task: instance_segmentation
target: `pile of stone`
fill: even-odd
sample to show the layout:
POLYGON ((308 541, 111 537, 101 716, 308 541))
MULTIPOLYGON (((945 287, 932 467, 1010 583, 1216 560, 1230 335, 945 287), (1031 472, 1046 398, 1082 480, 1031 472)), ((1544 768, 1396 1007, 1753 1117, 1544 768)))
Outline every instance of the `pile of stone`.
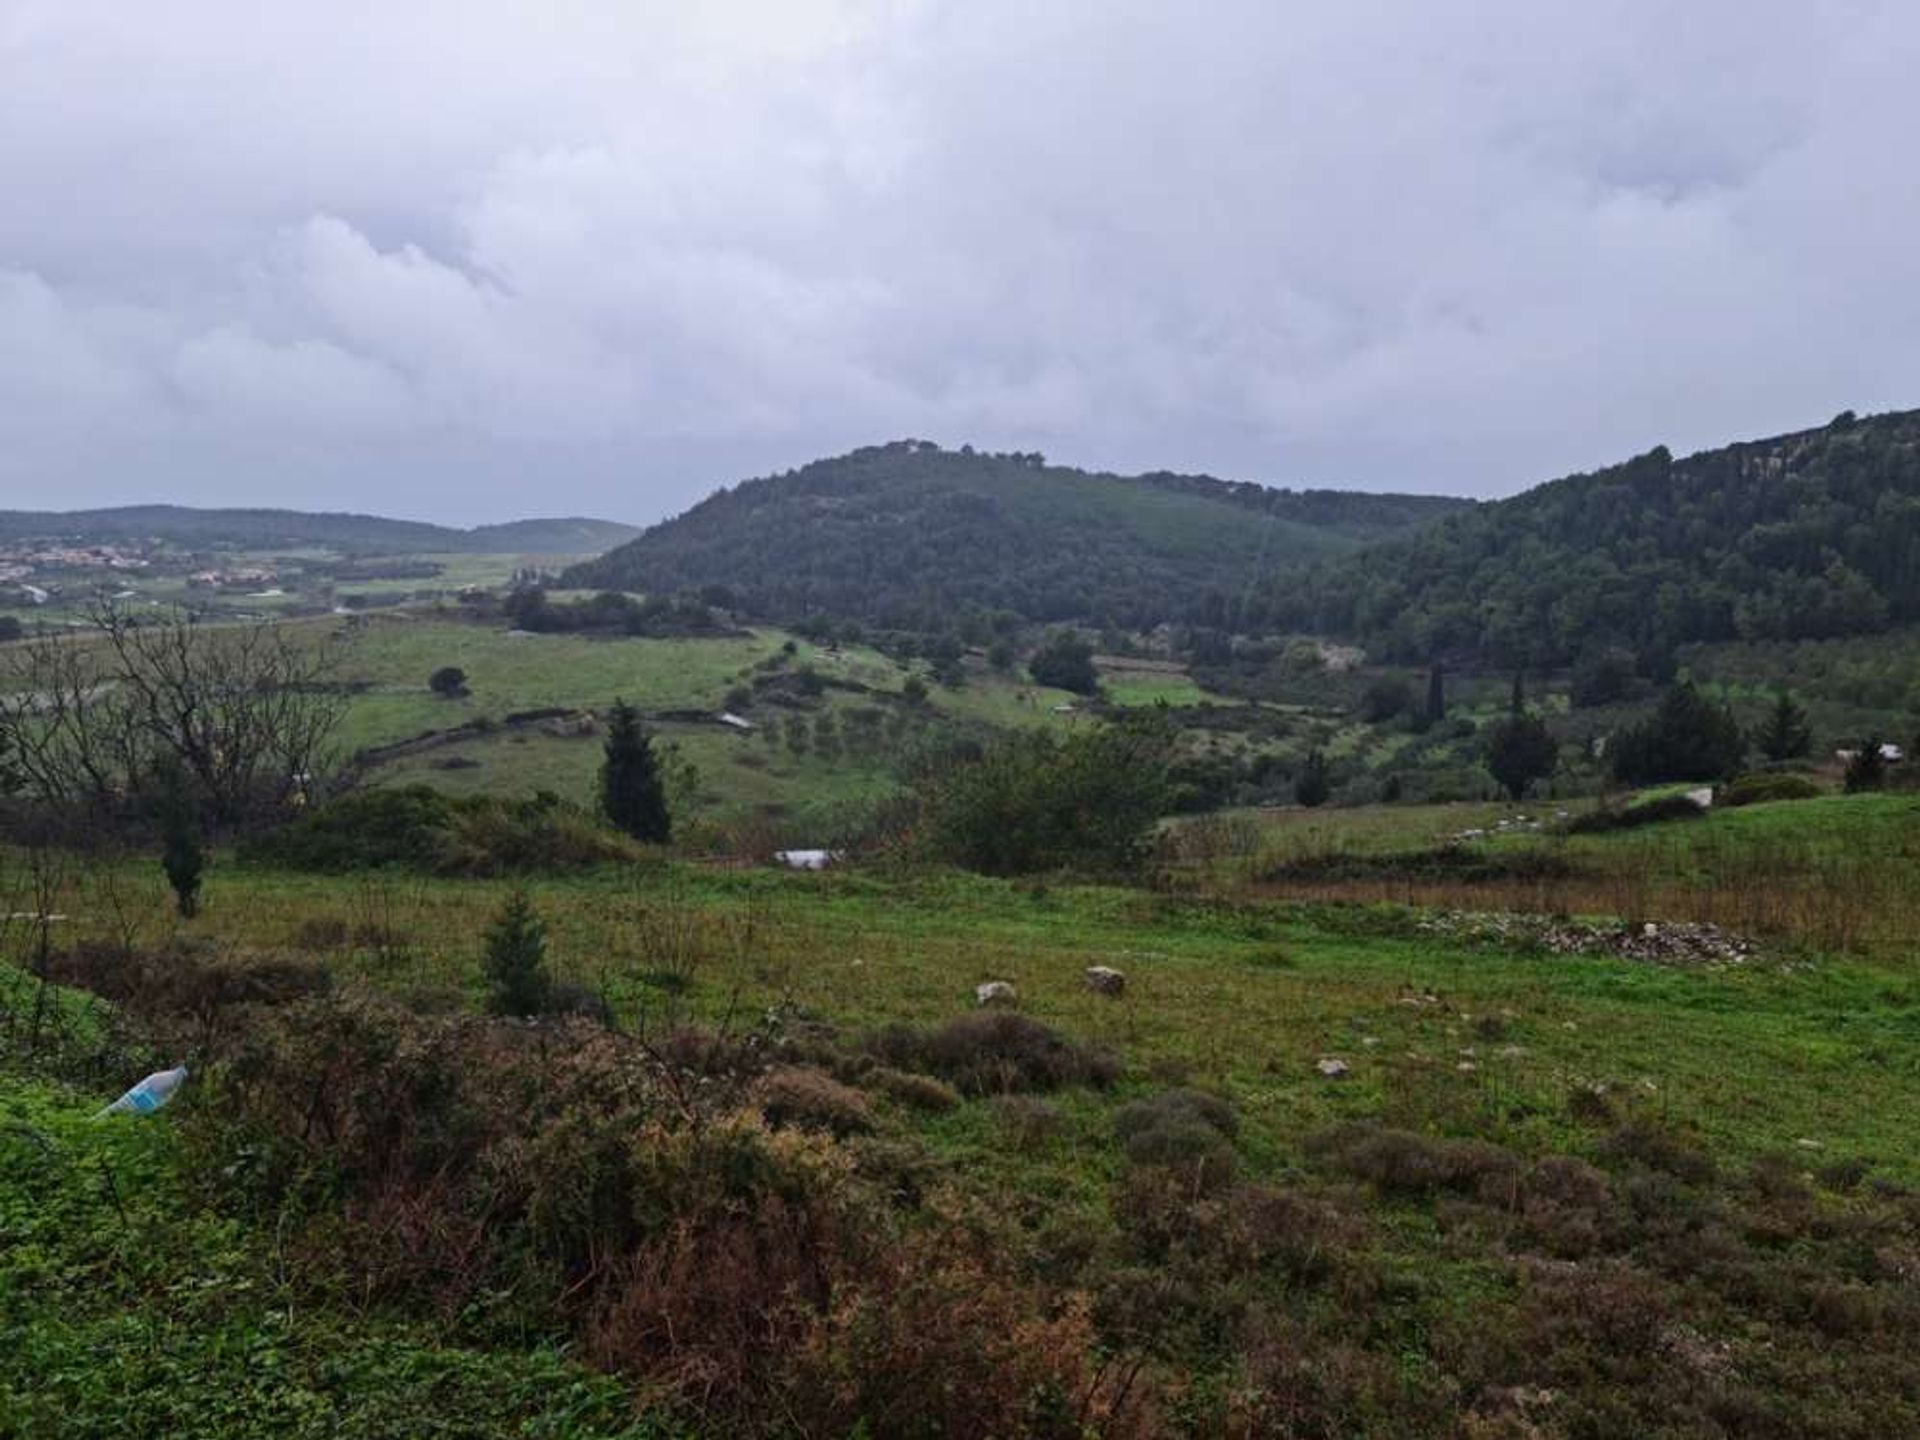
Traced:
POLYGON ((1760 958, 1760 947, 1751 939, 1707 922, 1666 921, 1635 923, 1576 920, 1507 912, 1442 911, 1422 918, 1418 927, 1424 932, 1463 942, 1545 950, 1557 954, 1596 955, 1680 967, 1726 968, 1744 965, 1760 958))

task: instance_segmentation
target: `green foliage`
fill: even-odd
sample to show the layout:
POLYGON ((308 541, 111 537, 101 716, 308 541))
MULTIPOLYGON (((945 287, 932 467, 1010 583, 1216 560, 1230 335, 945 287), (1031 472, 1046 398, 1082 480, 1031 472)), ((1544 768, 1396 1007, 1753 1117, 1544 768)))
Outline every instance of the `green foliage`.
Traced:
POLYGON ((1402 675, 1390 674, 1371 681, 1361 696, 1360 714, 1368 723, 1381 724, 1414 710, 1415 700, 1412 684, 1402 675))
POLYGON ((1809 754, 1812 746, 1812 734, 1806 713, 1794 700, 1791 694, 1783 689, 1777 695, 1773 706, 1755 737, 1755 745, 1766 760, 1778 762, 1802 758, 1809 754))
POLYGON ((1029 659, 1028 671, 1035 682, 1083 695, 1092 695, 1098 691, 1099 679, 1093 662, 1094 650, 1092 645, 1076 631, 1062 627, 1050 632, 1029 659))
POLYGON ((1519 496, 1450 515, 1408 537, 1314 569, 1282 570, 1264 579, 1247 603, 1247 627, 1351 633, 1384 659, 1411 660, 1439 653, 1471 655, 1484 664, 1566 665, 1596 647, 1622 646, 1652 669, 1683 643, 1737 639, 1775 640, 1867 634, 1920 619, 1920 411, 1872 416, 1856 424, 1742 443, 1676 460, 1663 447, 1609 469, 1544 484, 1519 496))
POLYGON ((1517 712, 1506 716, 1492 726, 1487 735, 1485 763, 1488 771, 1515 801, 1521 800, 1534 783, 1552 776, 1558 764, 1558 743, 1544 720, 1537 715, 1517 712))
POLYGON ((1738 807, 1751 804, 1819 798, 1824 792, 1819 785, 1805 776, 1788 773, 1759 773, 1738 776, 1722 787, 1716 802, 1723 807, 1738 807))
POLYGON ((635 709, 618 700, 608 717, 600 782, 600 802, 603 813, 614 826, 631 837, 648 843, 665 844, 671 837, 671 821, 660 761, 635 709))
POLYGON ((1690 681, 1669 688, 1653 715, 1614 736, 1608 751, 1613 772, 1620 780, 1637 784, 1725 779, 1739 770, 1745 755, 1745 740, 1728 706, 1708 701, 1690 681))
POLYGON ((1308 752, 1294 784, 1294 798, 1302 806, 1316 808, 1324 804, 1331 796, 1330 765, 1323 751, 1315 747, 1308 752))
POLYGON ((477 876, 564 871, 633 858, 633 849, 624 839, 600 827, 578 809, 547 795, 523 800, 450 796, 427 786, 388 786, 351 792, 244 846, 242 854, 255 862, 286 869, 330 873, 395 867, 436 874, 477 876))
POLYGON ((1146 857, 1151 829, 1168 805, 1172 728, 1158 715, 1144 714, 1060 736, 1041 730, 1020 731, 994 739, 977 759, 935 767, 921 782, 920 841, 929 855, 985 874, 1010 875, 1064 868, 1098 871, 1132 869, 1146 857))
POLYGON ((198 809, 188 776, 182 766, 168 758, 159 763, 155 777, 156 792, 154 805, 162 842, 161 864, 175 898, 177 913, 183 918, 191 918, 197 913, 199 892, 202 884, 205 860, 198 809))
POLYGON ((23 624, 17 616, 9 615, 0 615, 0 644, 10 643, 20 640, 25 632, 23 624))
POLYGON ((435 669, 429 678, 429 688, 436 695, 446 698, 457 698, 467 692, 467 676, 465 671, 457 666, 447 665, 435 669))
POLYGON ((1844 775, 1844 788, 1848 794, 1881 789, 1886 782, 1886 762, 1884 757, 1882 740, 1876 735, 1868 737, 1858 748, 1847 763, 1844 775))
POLYGON ((0 1431, 23 1440, 73 1440, 104 1435, 216 1437, 220 1440, 332 1440, 347 1437, 507 1434, 580 1440, 667 1440, 672 1432, 656 1420, 635 1420, 629 1388, 611 1377, 597 1376, 538 1341, 521 1348, 466 1349, 447 1341, 441 1326, 313 1304, 287 1287, 286 1256, 268 1231, 205 1205, 182 1154, 172 1116, 121 1124, 89 1122, 99 1097, 48 1083, 0 1077, 0 1293, 0 1431))
POLYGON ((1575 665, 1570 684, 1570 702, 1576 708, 1589 708, 1619 703, 1632 695, 1637 681, 1637 663, 1632 651, 1615 644, 1588 648, 1575 665))
POLYGON ((1143 628, 1197 610, 1217 625, 1235 609, 1247 583, 1264 570, 1390 535, 1462 506, 1444 498, 1293 491, 1166 474, 1124 478, 1047 465, 1032 454, 987 455, 904 441, 871 447, 719 491, 677 518, 561 577, 568 587, 672 592, 717 582, 731 586, 743 611, 768 618, 853 617, 893 628, 938 633, 964 611, 1012 611, 1034 622, 1107 620, 1143 628))
POLYGON ((1672 794, 1617 809, 1602 807, 1573 818, 1565 827, 1569 834, 1603 834, 1636 829, 1672 821, 1694 821, 1704 819, 1709 813, 1685 794, 1672 794))
POLYGON ((483 971, 488 987, 488 1007, 493 1013, 512 1016, 534 1016, 546 1010, 553 986, 546 964, 546 926, 534 911, 526 891, 515 890, 489 927, 485 939, 483 971))

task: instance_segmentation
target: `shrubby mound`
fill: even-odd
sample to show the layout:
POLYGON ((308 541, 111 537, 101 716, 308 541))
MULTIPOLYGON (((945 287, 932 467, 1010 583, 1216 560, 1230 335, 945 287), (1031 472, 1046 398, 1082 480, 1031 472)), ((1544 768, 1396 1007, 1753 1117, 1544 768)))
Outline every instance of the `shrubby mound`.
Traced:
POLYGON ((959 1017, 929 1031, 895 1024, 869 1037, 866 1047, 878 1060, 895 1069, 921 1071, 940 1077, 971 1096, 1053 1090, 1077 1083, 1105 1087, 1117 1077, 1118 1063, 1104 1052, 1077 1044, 1040 1022, 1014 1012, 994 1011, 959 1017))
POLYGON ((1685 794, 1672 794, 1621 808, 1601 807, 1575 817, 1566 823, 1565 829, 1568 834, 1601 834, 1634 829, 1670 821, 1699 820, 1708 812, 1685 794))
POLYGON ((1717 803, 1726 807, 1737 807, 1752 804, 1817 798, 1825 793, 1818 784, 1804 775, 1788 773, 1756 773, 1737 777, 1726 784, 1717 797, 1717 803))
POLYGON ((449 876, 485 876, 563 871, 636 858, 642 853, 633 843, 603 827, 578 808, 547 795, 526 799, 449 796, 424 786, 378 788, 350 793, 249 844, 243 853, 255 862, 283 868, 328 873, 393 867, 449 876))

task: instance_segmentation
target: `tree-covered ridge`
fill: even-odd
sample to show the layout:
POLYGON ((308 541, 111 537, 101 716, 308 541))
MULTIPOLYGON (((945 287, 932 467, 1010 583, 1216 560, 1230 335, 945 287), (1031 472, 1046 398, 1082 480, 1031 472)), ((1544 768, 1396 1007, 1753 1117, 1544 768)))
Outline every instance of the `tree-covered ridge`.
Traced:
POLYGON ((943 628, 958 608, 1006 609, 1036 621, 1084 620, 1146 626, 1183 616, 1203 590, 1244 587, 1258 575, 1403 531, 1465 503, 1430 497, 1287 491, 1168 473, 1129 478, 1046 464, 1038 454, 985 454, 901 440, 727 488, 612 553, 566 572, 565 585, 657 592, 724 587, 743 610, 784 619, 822 613, 912 628, 943 628))
POLYGON ((467 529, 353 513, 321 513, 259 508, 200 509, 173 505, 143 505, 74 511, 0 511, 0 541, 41 540, 83 544, 103 544, 164 540, 191 547, 215 545, 254 548, 321 546, 351 554, 482 553, 591 554, 618 544, 637 533, 636 528, 615 522, 574 517, 524 520, 467 529))
POLYGON ((1356 636, 1386 658, 1460 657, 1496 665, 1558 665, 1615 645, 1658 667, 1682 644, 1699 641, 1813 639, 1864 634, 1920 619, 1920 410, 1857 419, 1848 413, 1821 429, 1733 445, 1675 460, 1663 446, 1618 466, 1545 484, 1519 496, 1450 515, 1432 527, 1309 572, 1266 576, 1238 619, 1242 628, 1294 628, 1356 636))

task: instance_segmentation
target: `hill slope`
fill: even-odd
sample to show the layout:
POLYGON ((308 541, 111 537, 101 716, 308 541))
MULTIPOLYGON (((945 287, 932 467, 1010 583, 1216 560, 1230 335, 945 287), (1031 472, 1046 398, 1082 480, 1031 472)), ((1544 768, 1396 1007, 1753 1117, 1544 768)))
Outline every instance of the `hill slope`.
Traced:
POLYGON ((199 509, 170 505, 146 505, 60 512, 0 511, 0 540, 47 539, 90 544, 162 539, 188 546, 227 545, 254 548, 322 546, 354 554, 393 554, 438 552, 592 554, 635 536, 637 528, 613 522, 578 518, 525 520, 464 530, 427 523, 347 513, 316 513, 270 509, 199 509))
POLYGON ((1038 456, 945 451, 921 441, 876 446, 724 490, 611 553, 566 572, 566 585, 661 592, 720 585, 731 591, 741 609, 786 620, 819 613, 918 628, 943 627, 958 608, 1010 609, 1032 620, 1086 619, 1144 626, 1181 615, 1206 591, 1233 593, 1270 569, 1347 551, 1445 514, 1467 502, 1430 497, 1297 492, 1170 474, 1126 477, 1045 465, 1038 456))
POLYGON ((1246 607, 1244 627, 1311 630, 1353 636, 1388 658, 1461 657, 1503 666, 1563 664, 1600 647, 1619 645, 1657 663, 1688 641, 1822 639, 1868 633, 1920 620, 1920 410, 1857 419, 1848 414, 1821 428, 1743 443, 1674 460, 1663 446, 1621 465, 1544 484, 1524 494, 1453 515, 1419 533, 1307 572, 1266 576, 1246 607))

